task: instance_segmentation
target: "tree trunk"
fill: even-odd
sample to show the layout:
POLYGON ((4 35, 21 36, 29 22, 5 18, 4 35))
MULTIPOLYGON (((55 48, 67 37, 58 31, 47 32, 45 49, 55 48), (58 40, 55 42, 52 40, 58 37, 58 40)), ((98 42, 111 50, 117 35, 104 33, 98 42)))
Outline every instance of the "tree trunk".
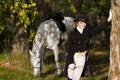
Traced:
POLYGON ((27 34, 23 32, 24 31, 20 28, 16 34, 14 35, 13 40, 13 48, 12 52, 15 53, 28 53, 29 48, 28 37, 27 39, 27 34))
POLYGON ((110 67, 108 76, 108 80, 120 80, 120 0, 114 0, 110 1, 112 2, 112 8, 113 14, 112 25, 111 29, 110 44, 110 67))

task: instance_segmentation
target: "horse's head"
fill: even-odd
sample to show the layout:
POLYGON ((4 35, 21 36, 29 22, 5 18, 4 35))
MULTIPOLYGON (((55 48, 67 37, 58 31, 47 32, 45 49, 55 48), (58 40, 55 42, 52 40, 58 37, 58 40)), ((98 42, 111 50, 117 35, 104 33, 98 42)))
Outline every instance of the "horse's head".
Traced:
POLYGON ((31 50, 29 52, 31 56, 31 62, 34 69, 34 75, 35 77, 39 77, 40 75, 40 61, 39 52, 37 50, 34 54, 31 50))
POLYGON ((75 27, 74 18, 70 17, 64 17, 63 23, 65 24, 67 33, 68 33, 74 29, 75 27))

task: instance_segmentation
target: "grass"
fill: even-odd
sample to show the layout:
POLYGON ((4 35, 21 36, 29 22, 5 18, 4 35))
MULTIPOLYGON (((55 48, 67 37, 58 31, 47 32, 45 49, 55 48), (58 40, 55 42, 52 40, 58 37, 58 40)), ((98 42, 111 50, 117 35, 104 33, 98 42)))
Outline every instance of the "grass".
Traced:
MULTIPOLYGON (((57 76, 56 73, 56 69, 53 53, 51 51, 47 51, 46 63, 43 66, 42 73, 41 77, 35 78, 33 75, 33 69, 30 63, 30 59, 29 55, 23 54, 9 53, 9 54, 7 53, 2 54, 1 52, 0 57, 0 80, 68 80, 65 77, 61 76, 57 76)), ((107 76, 109 68, 109 51, 107 50, 95 50, 93 49, 90 51, 91 55, 90 59, 91 63, 91 68, 93 72, 94 77, 82 77, 81 80, 107 80, 107 76)), ((63 57, 64 55, 62 51, 60 49, 60 62, 62 67, 64 64, 64 57, 63 57)))

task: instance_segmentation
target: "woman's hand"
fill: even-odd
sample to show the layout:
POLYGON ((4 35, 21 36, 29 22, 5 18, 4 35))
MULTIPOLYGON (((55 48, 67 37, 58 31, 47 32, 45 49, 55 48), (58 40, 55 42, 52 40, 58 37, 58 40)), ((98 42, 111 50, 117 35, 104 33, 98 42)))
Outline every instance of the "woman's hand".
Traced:
POLYGON ((112 16, 113 12, 110 8, 109 12, 109 16, 107 20, 109 23, 112 19, 112 16))

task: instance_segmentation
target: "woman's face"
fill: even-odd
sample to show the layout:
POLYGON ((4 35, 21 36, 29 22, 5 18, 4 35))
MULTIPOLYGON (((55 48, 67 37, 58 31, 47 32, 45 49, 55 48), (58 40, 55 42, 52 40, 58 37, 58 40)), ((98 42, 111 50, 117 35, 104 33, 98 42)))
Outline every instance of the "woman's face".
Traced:
POLYGON ((80 21, 77 22, 77 27, 78 27, 82 29, 84 29, 86 26, 86 22, 80 21))

